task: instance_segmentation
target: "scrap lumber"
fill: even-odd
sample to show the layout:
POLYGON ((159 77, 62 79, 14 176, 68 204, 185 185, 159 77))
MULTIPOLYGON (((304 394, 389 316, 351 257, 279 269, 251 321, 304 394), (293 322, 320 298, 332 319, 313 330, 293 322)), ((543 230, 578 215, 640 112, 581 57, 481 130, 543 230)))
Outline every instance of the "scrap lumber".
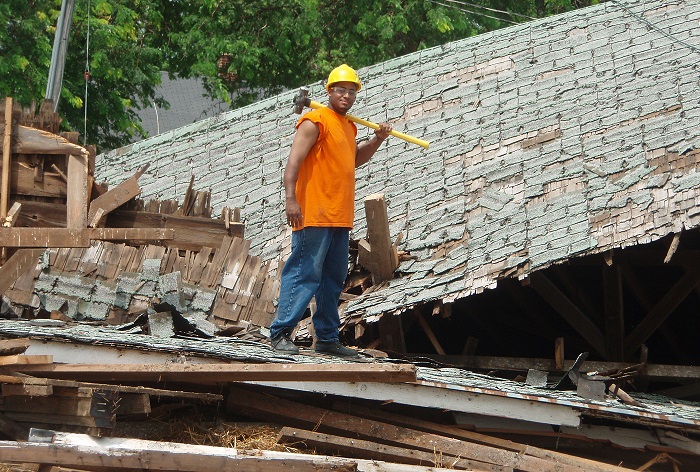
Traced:
MULTIPOLYGON (((104 226, 111 228, 161 228, 174 230, 174 237, 162 243, 167 247, 174 247, 184 250, 200 251, 202 247, 219 248, 226 237, 236 237, 243 238, 245 224, 238 222, 232 222, 228 230, 223 221, 205 217, 171 215, 141 211, 125 210, 120 208, 107 213, 104 226)), ((17 219, 17 226, 52 228, 66 228, 66 206, 61 204, 33 201, 22 201, 22 210, 17 219)))
POLYGON ((376 443, 376 442, 349 438, 288 427, 283 427, 280 432, 277 441, 298 448, 300 445, 324 454, 335 455, 371 460, 378 460, 403 464, 439 466, 443 465, 451 469, 462 469, 486 471, 503 471, 511 469, 453 457, 443 457, 434 453, 376 443))
POLYGON ((30 339, 26 338, 20 338, 16 339, 6 339, 0 340, 0 355, 7 355, 20 354, 26 351, 31 343, 30 339))
POLYGON ((149 166, 147 163, 132 176, 113 188, 93 200, 90 203, 87 221, 92 222, 100 209, 104 216, 140 194, 141 190, 138 184, 138 179, 145 173, 149 166))
POLYGON ((0 295, 4 294, 21 276, 36 267, 39 258, 44 251, 43 249, 18 249, 0 268, 0 295))
POLYGON ((162 389, 138 386, 116 385, 98 383, 84 382, 62 379, 54 379, 35 377, 11 375, 4 375, 0 374, 0 382, 4 386, 10 384, 29 386, 39 386, 67 388, 89 388, 103 390, 107 390, 122 394, 146 394, 152 396, 195 400, 207 402, 217 402, 223 400, 223 396, 218 394, 162 389))
POLYGON ((86 228, 88 223, 89 187, 89 181, 88 156, 87 151, 85 154, 68 156, 67 193, 66 197, 67 217, 66 224, 67 228, 86 228))
POLYGON ((388 423, 425 432, 495 447, 573 466, 579 466, 588 471, 595 472, 604 472, 621 469, 603 463, 516 442, 468 430, 450 425, 446 425, 386 411, 355 405, 350 406, 347 402, 338 401, 333 404, 333 410, 338 411, 347 411, 351 408, 354 415, 369 419, 388 423))
POLYGON ((151 470, 206 472, 220 472, 224 470, 234 470, 244 472, 257 472, 262 470, 272 472, 319 472, 323 471, 344 472, 360 471, 375 472, 436 472, 448 469, 440 469, 327 456, 255 450, 238 450, 233 448, 120 438, 95 438, 80 434, 62 433, 40 430, 31 430, 29 442, 0 441, 0 455, 4 460, 14 462, 35 463, 39 459, 42 464, 78 468, 99 468, 117 471, 144 470, 144 464, 151 470))
POLYGON ((163 228, 175 230, 173 239, 164 243, 168 247, 176 247, 182 250, 190 250, 199 251, 203 247, 220 247, 224 237, 236 237, 243 238, 245 224, 241 223, 232 223, 227 230, 222 221, 204 217, 169 215, 128 210, 115 210, 107 215, 105 226, 116 228, 163 228))
POLYGON ((301 427, 325 433, 349 436, 395 446, 430 452, 438 452, 445 456, 450 456, 523 471, 544 472, 623 471, 628 469, 603 464, 599 469, 563 463, 556 459, 542 458, 488 445, 478 444, 462 440, 380 422, 291 401, 270 395, 253 395, 248 391, 233 387, 229 391, 227 402, 227 410, 262 420, 277 422, 281 424, 301 427))
POLYGON ((174 236, 174 230, 159 228, 0 228, 0 239, 6 247, 43 248, 53 247, 58 248, 71 248, 90 247, 90 240, 118 240, 149 241, 172 240, 174 236))
POLYGON ((395 246, 391 243, 386 202, 383 194, 373 194, 364 199, 367 224, 367 238, 359 240, 359 247, 358 262, 371 272, 374 284, 378 284, 384 281, 392 279, 394 272, 398 266, 398 255, 395 246))
POLYGON ((53 356, 49 355, 30 355, 14 354, 12 355, 0 355, 0 366, 20 365, 43 364, 53 364, 53 356))
POLYGON ((12 140, 12 152, 18 154, 50 154, 80 156, 88 156, 89 152, 83 147, 72 143, 68 140, 60 136, 47 131, 21 125, 16 125, 16 133, 12 140))
POLYGON ((12 365, 12 371, 48 377, 77 380, 124 381, 150 381, 155 382, 174 381, 218 384, 241 381, 293 381, 352 382, 356 381, 393 383, 400 382, 416 382, 415 366, 407 364, 385 364, 363 363, 341 364, 253 364, 237 363, 235 364, 61 364, 39 365, 12 365))

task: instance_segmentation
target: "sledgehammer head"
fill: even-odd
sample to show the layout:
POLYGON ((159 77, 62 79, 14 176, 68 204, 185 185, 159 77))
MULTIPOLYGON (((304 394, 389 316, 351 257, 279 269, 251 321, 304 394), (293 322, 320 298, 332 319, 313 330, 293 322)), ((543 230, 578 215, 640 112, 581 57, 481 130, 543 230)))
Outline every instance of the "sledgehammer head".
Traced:
POLYGON ((310 100, 308 97, 309 91, 307 87, 301 87, 298 94, 294 98, 294 112, 297 114, 301 114, 304 108, 310 106, 310 100))

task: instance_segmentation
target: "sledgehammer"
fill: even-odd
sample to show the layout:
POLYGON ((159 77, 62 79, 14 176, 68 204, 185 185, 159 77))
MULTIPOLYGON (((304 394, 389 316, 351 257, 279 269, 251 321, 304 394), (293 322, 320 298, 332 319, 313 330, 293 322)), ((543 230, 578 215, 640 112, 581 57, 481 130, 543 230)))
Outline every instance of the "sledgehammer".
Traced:
MULTIPOLYGON (((308 96, 309 90, 305 87, 301 87, 298 95, 294 97, 294 112, 298 114, 302 113, 304 107, 309 107, 315 109, 326 107, 324 105, 315 101, 310 100, 308 96)), ((427 149, 430 143, 428 142, 400 132, 393 130, 388 134, 420 146, 427 149)), ((380 127, 378 124, 350 115, 345 115, 348 120, 376 130, 380 127)))

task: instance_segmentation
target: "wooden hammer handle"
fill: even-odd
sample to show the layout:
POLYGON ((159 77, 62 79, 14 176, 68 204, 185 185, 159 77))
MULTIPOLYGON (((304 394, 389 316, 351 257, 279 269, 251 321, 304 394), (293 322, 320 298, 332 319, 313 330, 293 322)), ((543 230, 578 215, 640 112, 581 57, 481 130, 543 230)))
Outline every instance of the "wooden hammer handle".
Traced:
MULTIPOLYGON (((393 130, 389 134, 396 137, 411 143, 416 144, 426 149, 429 147, 430 142, 393 130)), ((379 125, 370 121, 350 115, 345 115, 347 119, 351 121, 373 129, 379 129, 379 125)), ((315 109, 322 108, 326 106, 316 101, 310 101, 308 106, 315 109)))

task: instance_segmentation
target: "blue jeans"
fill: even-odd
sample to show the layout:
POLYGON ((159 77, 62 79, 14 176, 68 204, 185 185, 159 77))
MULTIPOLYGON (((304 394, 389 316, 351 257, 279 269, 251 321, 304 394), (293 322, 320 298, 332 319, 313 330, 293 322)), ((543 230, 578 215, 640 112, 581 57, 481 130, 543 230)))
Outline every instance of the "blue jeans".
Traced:
POLYGON ((270 335, 272 339, 284 333, 290 334, 302 318, 312 298, 316 297, 316 310, 312 319, 318 342, 337 342, 340 322, 338 311, 338 302, 343 289, 348 270, 349 244, 349 228, 308 227, 292 233, 292 251, 282 270, 280 293, 277 315, 270 326, 270 335))

